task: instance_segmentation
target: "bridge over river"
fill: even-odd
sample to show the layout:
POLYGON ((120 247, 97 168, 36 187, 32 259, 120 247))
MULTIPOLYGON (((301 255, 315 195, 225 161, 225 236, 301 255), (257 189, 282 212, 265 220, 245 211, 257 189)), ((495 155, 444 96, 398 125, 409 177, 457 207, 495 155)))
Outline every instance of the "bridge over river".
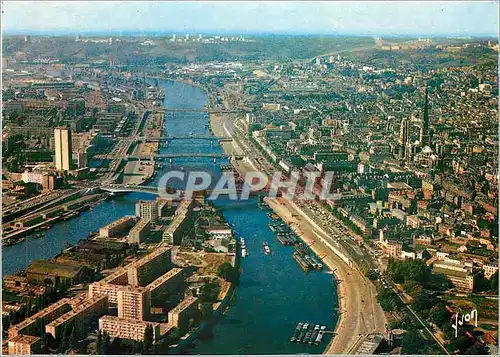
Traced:
POLYGON ((244 155, 234 155, 232 156, 225 153, 212 153, 195 152, 191 153, 173 153, 141 155, 118 155, 114 156, 110 155, 96 155, 95 158, 106 159, 121 159, 129 161, 138 160, 161 160, 179 158, 197 158, 206 157, 214 159, 221 158, 229 158, 239 160, 244 159, 244 155))
MULTIPOLYGON (((131 192, 148 193, 156 195, 160 194, 158 186, 136 185, 110 184, 112 185, 106 185, 100 186, 101 190, 108 192, 112 194, 131 193, 131 192)), ((207 190, 193 191, 194 192, 203 192, 205 195, 218 194, 220 195, 227 194, 227 190, 221 190, 205 189, 207 190)), ((250 190, 250 196, 255 195, 261 192, 265 192, 269 191, 269 187, 258 191, 254 191, 250 190)), ((187 191, 182 190, 178 190, 172 193, 178 192, 180 195, 180 200, 185 195, 187 191)), ((239 197, 243 191, 242 187, 236 187, 236 193, 239 197)))
POLYGON ((222 137, 208 136, 196 135, 192 135, 190 136, 167 136, 156 138, 152 138, 138 137, 137 140, 151 142, 167 141, 180 140, 202 140, 224 142, 232 142, 234 138, 228 137, 222 137))

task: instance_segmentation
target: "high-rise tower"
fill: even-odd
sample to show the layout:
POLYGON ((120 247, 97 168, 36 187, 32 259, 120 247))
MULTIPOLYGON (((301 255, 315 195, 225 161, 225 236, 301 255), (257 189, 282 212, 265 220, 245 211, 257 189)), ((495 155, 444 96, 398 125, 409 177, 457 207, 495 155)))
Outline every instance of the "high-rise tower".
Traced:
POLYGON ((421 127, 420 134, 420 138, 419 142, 421 147, 430 146, 430 126, 428 108, 428 87, 426 87, 425 90, 425 97, 424 112, 423 123, 421 127))
POLYGON ((68 171, 71 169, 72 149, 72 143, 71 130, 63 127, 64 128, 55 128, 54 131, 55 157, 56 170, 68 171))

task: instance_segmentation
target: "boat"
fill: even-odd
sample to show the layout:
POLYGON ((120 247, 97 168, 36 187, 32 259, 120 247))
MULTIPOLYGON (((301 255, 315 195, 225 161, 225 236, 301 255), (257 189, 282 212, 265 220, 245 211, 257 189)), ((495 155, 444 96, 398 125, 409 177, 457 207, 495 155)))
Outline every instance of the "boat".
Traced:
POLYGON ((291 342, 295 342, 297 339, 302 329, 303 323, 298 323, 298 324, 294 333, 294 335, 291 339, 291 342))
POLYGON ((325 332, 326 328, 326 326, 321 326, 320 330, 316 338, 315 343, 317 345, 318 345, 322 342, 323 336, 325 332))
POLYGON ((315 341, 320 331, 320 325, 315 325, 313 332, 308 342, 309 344, 313 344, 315 341))
POLYGON ((264 247, 264 251, 266 255, 270 255, 271 253, 271 251, 269 247, 267 242, 264 242, 263 245, 264 247))
POLYGON ((314 329, 314 325, 310 324, 312 325, 309 325, 306 333, 303 340, 302 339, 302 343, 308 343, 308 342, 310 339, 314 329))
POLYGON ((242 257, 246 257, 248 254, 247 255, 247 251, 244 247, 241 251, 242 257))
POLYGON ((309 325, 308 323, 304 323, 302 327, 302 329, 299 334, 296 340, 296 342, 301 342, 301 341, 304 337, 307 331, 309 325))

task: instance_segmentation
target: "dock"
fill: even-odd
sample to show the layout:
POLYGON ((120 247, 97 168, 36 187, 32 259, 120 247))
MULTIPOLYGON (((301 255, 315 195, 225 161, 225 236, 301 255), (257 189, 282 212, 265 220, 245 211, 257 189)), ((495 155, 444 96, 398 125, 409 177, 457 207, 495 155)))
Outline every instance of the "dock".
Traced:
POLYGON ((293 254, 294 259, 304 271, 315 270, 320 271, 323 269, 323 265, 312 255, 307 252, 301 245, 297 245, 293 254))
POLYGON ((312 345, 318 345, 322 343, 325 334, 334 334, 334 331, 327 331, 325 325, 311 324, 307 322, 301 322, 297 324, 293 337, 289 341, 296 343, 300 343, 312 345))

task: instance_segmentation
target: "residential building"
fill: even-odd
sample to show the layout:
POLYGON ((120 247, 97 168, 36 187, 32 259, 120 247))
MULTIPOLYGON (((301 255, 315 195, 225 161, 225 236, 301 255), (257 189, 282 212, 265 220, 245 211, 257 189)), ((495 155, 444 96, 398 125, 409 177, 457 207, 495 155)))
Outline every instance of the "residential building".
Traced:
POLYGON ((124 339, 139 341, 143 341, 146 329, 149 324, 153 329, 153 339, 158 340, 160 336, 160 325, 159 323, 136 320, 126 319, 114 316, 105 315, 99 319, 99 328, 101 331, 105 331, 109 333, 110 337, 116 337, 124 339))
POLYGON ((71 322, 74 324, 77 329, 82 329, 91 321, 104 313, 108 307, 108 297, 105 295, 98 295, 92 298, 89 298, 80 304, 76 306, 71 310, 45 326, 46 333, 51 334, 53 338, 57 339, 60 335, 64 327, 71 322))
POLYGON ((40 337, 33 336, 27 335, 20 335, 8 340, 8 355, 25 355, 40 354, 41 352, 42 341, 40 337))
POLYGON ((169 271, 172 265, 171 260, 171 256, 172 252, 170 247, 160 247, 150 254, 134 262, 127 266, 128 276, 128 284, 129 284, 135 287, 147 285, 168 271, 169 271))
POLYGON ((54 131, 55 158, 56 169, 62 171, 68 171, 71 169, 72 155, 72 147, 71 130, 67 128, 55 128, 54 131))
POLYGON ((134 225, 136 221, 136 217, 132 216, 124 216, 113 222, 105 226, 100 228, 99 232, 99 236, 108 238, 120 234, 122 234, 129 229, 134 225))
POLYGON ((158 206, 156 201, 138 201, 135 206, 136 216, 141 218, 142 219, 147 220, 154 224, 155 223, 157 222, 158 216, 158 206))
POLYGON ((121 288, 117 291, 118 307, 118 317, 124 319, 129 319, 143 321, 149 317, 151 305, 151 293, 148 288, 127 286, 121 288))
POLYGON ((193 297, 189 297, 185 299, 178 305, 168 313, 168 323, 182 330, 186 329, 188 326, 189 319, 194 316, 198 313, 198 299, 193 297))
POLYGON ((129 233, 128 240, 126 240, 130 243, 142 243, 145 239, 149 233, 151 228, 151 222, 148 220, 144 219, 140 219, 138 223, 131 229, 129 233))

